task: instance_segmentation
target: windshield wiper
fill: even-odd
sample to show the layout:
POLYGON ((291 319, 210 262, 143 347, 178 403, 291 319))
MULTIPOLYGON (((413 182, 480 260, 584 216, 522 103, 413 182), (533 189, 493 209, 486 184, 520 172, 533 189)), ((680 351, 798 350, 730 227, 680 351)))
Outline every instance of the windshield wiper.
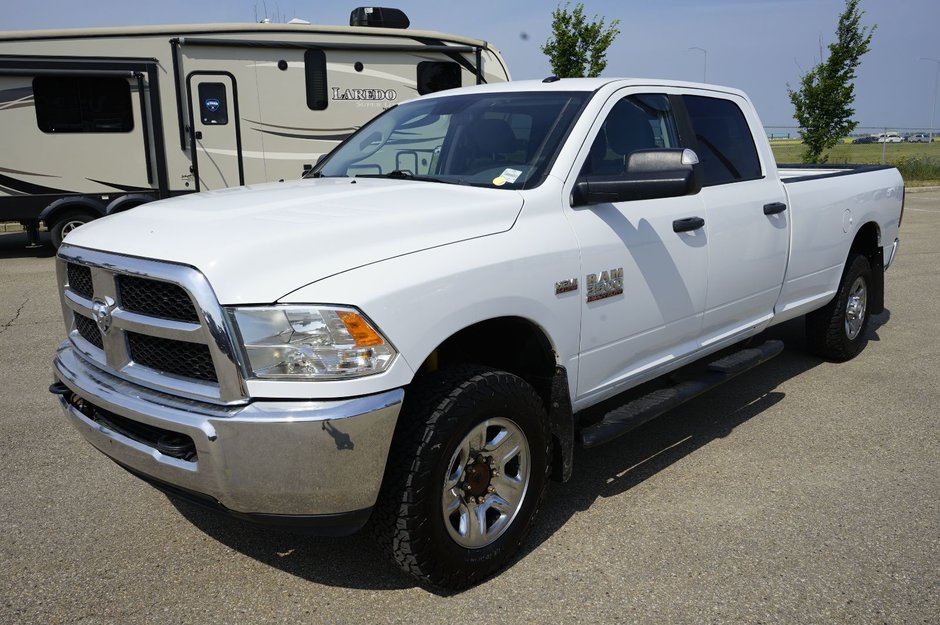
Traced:
POLYGON ((459 181, 454 181, 437 178, 432 176, 416 175, 407 170, 396 169, 387 173, 379 174, 357 174, 356 177, 371 178, 379 178, 402 179, 421 181, 445 183, 446 184, 459 184, 459 181))

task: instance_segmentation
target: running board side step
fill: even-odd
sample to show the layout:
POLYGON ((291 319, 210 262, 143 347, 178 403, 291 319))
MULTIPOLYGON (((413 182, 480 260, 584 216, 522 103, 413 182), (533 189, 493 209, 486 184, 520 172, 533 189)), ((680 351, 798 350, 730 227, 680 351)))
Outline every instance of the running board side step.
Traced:
POLYGON ((601 421, 582 430, 580 434, 582 446, 588 448, 602 444, 614 439, 717 386, 767 361, 781 353, 784 347, 783 342, 779 340, 770 340, 759 346, 742 350, 731 354, 709 364, 706 371, 697 379, 685 381, 669 388, 657 390, 608 412, 601 421))

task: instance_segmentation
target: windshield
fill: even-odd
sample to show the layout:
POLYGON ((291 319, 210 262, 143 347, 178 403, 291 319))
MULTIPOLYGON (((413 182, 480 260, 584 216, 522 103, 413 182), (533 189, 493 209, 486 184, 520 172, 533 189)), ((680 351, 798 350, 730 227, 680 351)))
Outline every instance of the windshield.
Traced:
POLYGON ((591 94, 587 92, 513 92, 447 96, 409 102, 392 109, 370 122, 331 153, 310 175, 325 177, 382 177, 416 179, 494 188, 521 189, 537 186, 544 178, 581 107, 591 94))

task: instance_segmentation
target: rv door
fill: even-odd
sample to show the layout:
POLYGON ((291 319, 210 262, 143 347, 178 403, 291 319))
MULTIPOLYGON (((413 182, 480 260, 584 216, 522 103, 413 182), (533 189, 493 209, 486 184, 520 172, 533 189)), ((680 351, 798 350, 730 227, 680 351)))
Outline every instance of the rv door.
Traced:
POLYGON ((193 169, 199 191, 244 185, 244 179, 236 82, 233 76, 227 72, 193 72, 188 76, 187 85, 191 125, 189 130, 193 169))

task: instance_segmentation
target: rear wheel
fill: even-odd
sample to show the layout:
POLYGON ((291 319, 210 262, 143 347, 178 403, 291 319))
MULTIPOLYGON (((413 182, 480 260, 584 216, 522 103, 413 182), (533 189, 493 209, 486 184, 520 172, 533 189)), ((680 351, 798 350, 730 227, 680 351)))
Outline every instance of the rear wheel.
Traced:
POLYGON ((840 361, 851 359, 862 350, 867 340, 866 335, 870 317, 869 304, 871 294, 872 272, 869 261, 863 255, 853 254, 848 258, 838 292, 831 302, 822 308, 808 314, 806 318, 806 329, 809 348, 815 353, 825 358, 840 361))
POLYGON ((64 238, 73 230, 96 218, 97 217, 88 211, 78 210, 74 210, 63 214, 53 224, 50 228, 50 232, 53 245, 57 250, 61 244, 64 238))
POLYGON ((383 489, 372 522, 378 540, 403 570, 420 580, 455 590, 474 584, 505 565, 520 546, 531 527, 543 495, 547 479, 549 434, 542 401, 525 381, 509 373, 478 367, 460 367, 436 373, 409 389, 391 453, 383 489))

